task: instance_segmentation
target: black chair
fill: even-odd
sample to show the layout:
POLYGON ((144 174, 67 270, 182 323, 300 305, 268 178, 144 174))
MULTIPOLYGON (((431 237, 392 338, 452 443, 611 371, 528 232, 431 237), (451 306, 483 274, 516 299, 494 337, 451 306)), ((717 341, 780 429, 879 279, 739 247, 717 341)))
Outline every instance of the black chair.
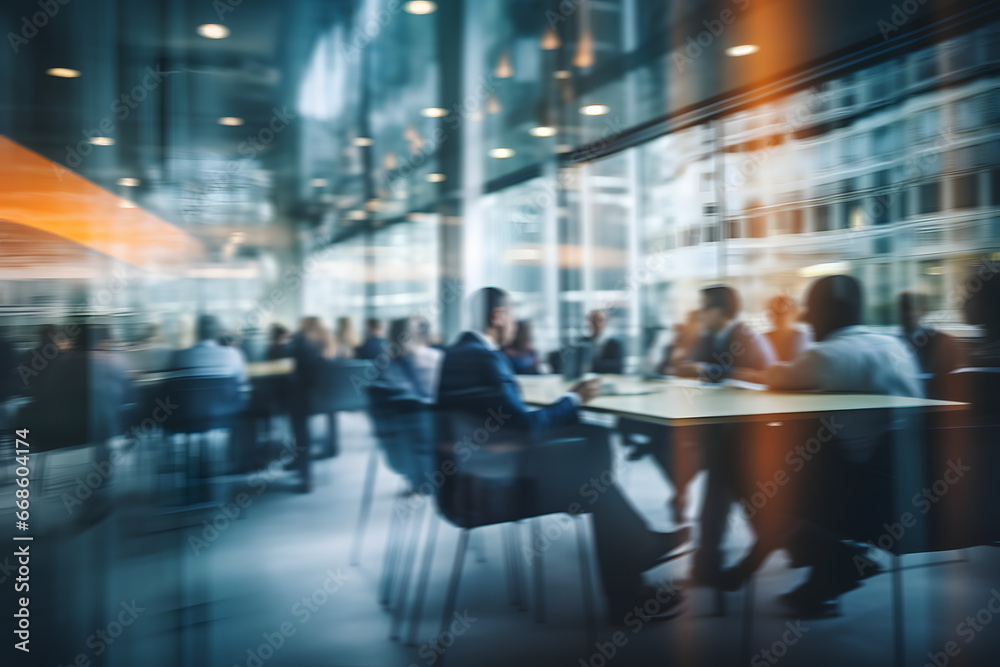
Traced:
POLYGON ((212 478, 216 471, 213 463, 216 458, 226 460, 225 456, 213 457, 210 451, 219 439, 216 435, 224 431, 225 437, 221 447, 227 448, 230 434, 238 416, 244 411, 247 402, 237 377, 175 377, 167 379, 159 391, 178 407, 162 422, 162 427, 169 440, 179 435, 183 440, 182 463, 169 466, 172 470, 182 473, 184 494, 182 504, 189 504, 193 498, 204 499, 206 482, 212 478), (192 474, 192 466, 196 472, 192 474))
MULTIPOLYGON (((438 508, 443 517, 461 530, 444 604, 441 631, 445 630, 454 612, 458 590, 471 532, 485 526, 507 524, 513 528, 507 533, 515 537, 519 532, 518 521, 531 519, 535 540, 541 540, 540 516, 550 512, 538 512, 536 500, 538 485, 544 482, 528 473, 531 463, 531 446, 523 442, 502 442, 490 443, 473 450, 459 451, 461 445, 456 446, 456 434, 475 432, 482 424, 481 418, 459 412, 438 413, 436 470, 442 473, 443 483, 434 489, 438 508)), ((574 515, 577 537, 588 644, 596 637, 596 621, 587 542, 583 531, 582 516, 574 515)), ((535 550, 533 564, 536 622, 544 622, 545 614, 542 553, 535 550)), ((519 537, 513 547, 508 543, 507 550, 509 573, 515 585, 520 586, 520 576, 509 570, 517 566, 519 537)), ((419 586, 426 587, 427 565, 426 558, 419 586)), ((415 622, 419 622, 419 603, 415 612, 415 622)))
POLYGON ((339 438, 337 422, 337 413, 342 412, 356 412, 367 411, 369 404, 368 395, 366 389, 377 375, 377 369, 370 360, 340 360, 324 360, 324 365, 320 373, 310 407, 310 414, 327 414, 329 419, 328 436, 325 451, 325 456, 336 456, 339 452, 339 438))

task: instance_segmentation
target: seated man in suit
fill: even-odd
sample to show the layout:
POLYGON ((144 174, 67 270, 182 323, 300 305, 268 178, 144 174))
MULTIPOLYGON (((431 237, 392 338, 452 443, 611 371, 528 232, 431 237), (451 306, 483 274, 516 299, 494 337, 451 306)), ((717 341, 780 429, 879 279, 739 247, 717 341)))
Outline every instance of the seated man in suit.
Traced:
POLYGON ((914 354, 919 365, 920 372, 925 375, 928 396, 943 398, 947 394, 946 381, 948 374, 961 366, 960 351, 956 340, 951 336, 921 322, 926 313, 926 297, 922 294, 911 292, 904 292, 899 295, 898 305, 902 337, 914 354))
MULTIPOLYGON (((857 415, 841 414, 833 421, 839 426, 831 436, 834 446, 823 448, 796 476, 794 487, 801 490, 794 507, 782 507, 783 503, 772 502, 758 511, 754 526, 759 538, 747 557, 723 578, 734 589, 761 564, 770 551, 783 545, 789 550, 794 567, 814 566, 807 582, 781 597, 799 617, 826 615, 835 611, 838 595, 857 587, 861 579, 877 572, 876 567, 857 567, 857 557, 864 558, 867 550, 841 538, 836 529, 841 527, 849 533, 867 521, 868 506, 864 498, 875 498, 886 489, 881 482, 875 485, 865 481, 884 478, 885 452, 880 446, 889 428, 885 417, 863 411, 857 415), (786 512, 792 515, 792 523, 779 516, 786 512)), ((781 390, 804 390, 922 397, 915 357, 900 338, 872 332, 862 326, 862 292, 860 283, 849 275, 827 276, 814 283, 808 293, 805 320, 813 326, 816 343, 793 362, 776 364, 762 372, 739 372, 740 377, 781 390)), ((815 423, 804 427, 816 435, 815 423)))
MULTIPOLYGON (((499 349, 512 338, 516 321, 506 292, 496 288, 482 288, 471 297, 471 320, 476 328, 463 334, 446 352, 441 372, 438 405, 439 409, 486 417, 492 414, 506 417, 490 438, 494 443, 524 442, 522 469, 529 469, 537 482, 533 510, 536 515, 572 511, 575 505, 593 513, 600 574, 609 602, 609 620, 619 625, 635 606, 649 599, 650 589, 642 585, 641 573, 658 563, 665 555, 687 541, 687 530, 664 534, 651 532, 613 483, 592 488, 593 481, 612 472, 607 431, 578 423, 579 406, 596 396, 597 381, 581 382, 554 403, 542 409, 529 410, 522 399, 509 361, 499 349), (585 437, 586 442, 553 443, 554 438, 585 437)), ((654 618, 667 618, 676 613, 680 594, 662 603, 654 618)))
POLYGON ((607 311, 600 309, 596 309, 588 313, 588 324, 592 334, 582 340, 591 345, 591 372, 602 374, 622 374, 624 370, 624 352, 620 341, 612 337, 603 337, 607 329, 608 319, 607 311))

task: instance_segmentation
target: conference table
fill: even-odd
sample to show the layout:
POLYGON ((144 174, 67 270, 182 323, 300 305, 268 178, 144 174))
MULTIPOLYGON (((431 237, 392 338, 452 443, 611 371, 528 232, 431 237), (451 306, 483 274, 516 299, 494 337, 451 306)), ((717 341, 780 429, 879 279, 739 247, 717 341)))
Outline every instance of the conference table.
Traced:
MULTIPOLYGON (((860 417, 872 411, 891 411, 894 417, 917 416, 924 414, 968 410, 968 403, 918 398, 864 394, 770 391, 765 386, 736 381, 707 383, 692 379, 670 377, 653 379, 605 374, 602 379, 603 392, 585 405, 584 409, 595 413, 670 426, 699 426, 717 424, 779 423, 785 421, 815 419, 854 412, 860 417)), ((896 477, 893 492, 894 507, 899 511, 910 506, 914 485, 919 489, 926 476, 924 456, 919 455, 921 439, 919 419, 899 419, 900 427, 894 434, 891 454, 896 477)), ((524 400, 528 405, 540 406, 550 404, 574 384, 557 375, 517 376, 524 400)), ((927 539, 925 525, 919 524, 909 530, 899 544, 916 552, 927 539)))
MULTIPOLYGON (((609 393, 598 396, 584 406, 588 411, 672 426, 804 419, 828 415, 832 412, 871 410, 934 412, 967 410, 967 403, 917 398, 864 394, 771 391, 762 385, 736 381, 706 383, 698 380, 674 377, 650 379, 619 375, 604 375, 601 384, 609 393)), ((537 406, 546 405, 554 401, 574 384, 556 375, 518 376, 525 402, 537 406)))

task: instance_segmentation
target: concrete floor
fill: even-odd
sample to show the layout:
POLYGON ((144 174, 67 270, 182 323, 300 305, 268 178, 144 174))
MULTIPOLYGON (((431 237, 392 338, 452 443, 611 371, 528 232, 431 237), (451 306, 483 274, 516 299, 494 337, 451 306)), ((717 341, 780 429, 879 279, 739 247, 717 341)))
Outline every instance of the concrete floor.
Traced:
MULTIPOLYGON (((145 504, 155 478, 148 461, 131 454, 121 461, 109 490, 114 512, 68 512, 64 494, 75 494, 75 478, 93 471, 84 454, 62 453, 51 458, 46 491, 33 507, 37 530, 32 567, 32 653, 8 664, 69 665, 204 665, 258 667, 279 665, 414 666, 433 665, 776 665, 893 665, 891 574, 880 575, 843 598, 843 616, 828 620, 800 622, 783 614, 774 597, 798 583, 802 572, 787 569, 782 552, 771 558, 757 579, 750 655, 740 655, 744 592, 727 595, 727 615, 715 616, 713 595, 703 588, 689 591, 687 612, 673 621, 623 629, 620 635, 604 622, 603 602, 598 596, 598 643, 587 642, 576 536, 558 516, 544 519, 548 542, 544 555, 547 620, 543 624, 509 604, 500 527, 481 529, 477 553, 470 552, 458 597, 461 634, 438 636, 444 592, 459 531, 441 523, 425 611, 416 647, 388 639, 392 615, 378 604, 377 592, 391 510, 401 486, 397 477, 380 466, 370 521, 359 566, 350 566, 350 554, 366 464, 373 443, 364 415, 341 415, 343 454, 316 464, 316 489, 309 495, 294 493, 294 477, 280 472, 241 486, 249 500, 232 521, 214 510, 194 516, 166 514, 145 504)), ((1000 617, 986 607, 994 594, 1000 609, 1000 548, 984 548, 903 558, 906 665, 1000 665, 1000 617)), ((622 466, 619 481, 654 529, 671 530, 663 503, 671 491, 655 468, 646 460, 622 466)), ((690 561, 685 557, 649 572, 650 582, 684 578, 690 561)), ((726 545, 734 560, 751 538, 744 521, 735 518, 726 545)), ((2 520, 7 523, 11 493, 3 493, 2 520)), ((701 478, 694 486, 694 507, 700 503, 701 478)), ((5 581, 5 619, 11 595, 5 581)))

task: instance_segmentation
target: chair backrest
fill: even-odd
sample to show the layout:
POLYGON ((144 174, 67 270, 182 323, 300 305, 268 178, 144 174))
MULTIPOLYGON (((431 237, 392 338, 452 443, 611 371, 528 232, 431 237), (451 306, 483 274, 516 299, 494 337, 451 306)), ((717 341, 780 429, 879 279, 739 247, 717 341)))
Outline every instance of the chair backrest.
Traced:
POLYGON ((405 477, 414 491, 430 493, 433 489, 426 484, 433 481, 435 464, 435 424, 433 406, 416 400, 394 397, 392 391, 378 386, 368 388, 370 404, 369 412, 378 444, 385 454, 388 466, 395 472, 405 477))
POLYGON ((457 526, 470 528, 518 520, 531 516, 535 495, 535 479, 525 476, 522 469, 525 452, 528 446, 524 441, 493 440, 494 433, 488 430, 482 416, 460 411, 438 411, 436 415, 437 429, 437 465, 433 475, 438 482, 436 490, 438 505, 442 515, 457 526))
POLYGON ((319 373, 313 405, 313 412, 366 411, 369 405, 367 387, 377 375, 377 369, 371 360, 343 360, 324 360, 322 369, 319 373))
POLYGON ((226 428, 231 426, 234 420, 245 408, 245 400, 240 391, 238 378, 232 376, 226 377, 201 377, 194 376, 169 378, 163 385, 161 394, 179 407, 162 423, 166 431, 176 433, 195 433, 217 428, 226 428))

